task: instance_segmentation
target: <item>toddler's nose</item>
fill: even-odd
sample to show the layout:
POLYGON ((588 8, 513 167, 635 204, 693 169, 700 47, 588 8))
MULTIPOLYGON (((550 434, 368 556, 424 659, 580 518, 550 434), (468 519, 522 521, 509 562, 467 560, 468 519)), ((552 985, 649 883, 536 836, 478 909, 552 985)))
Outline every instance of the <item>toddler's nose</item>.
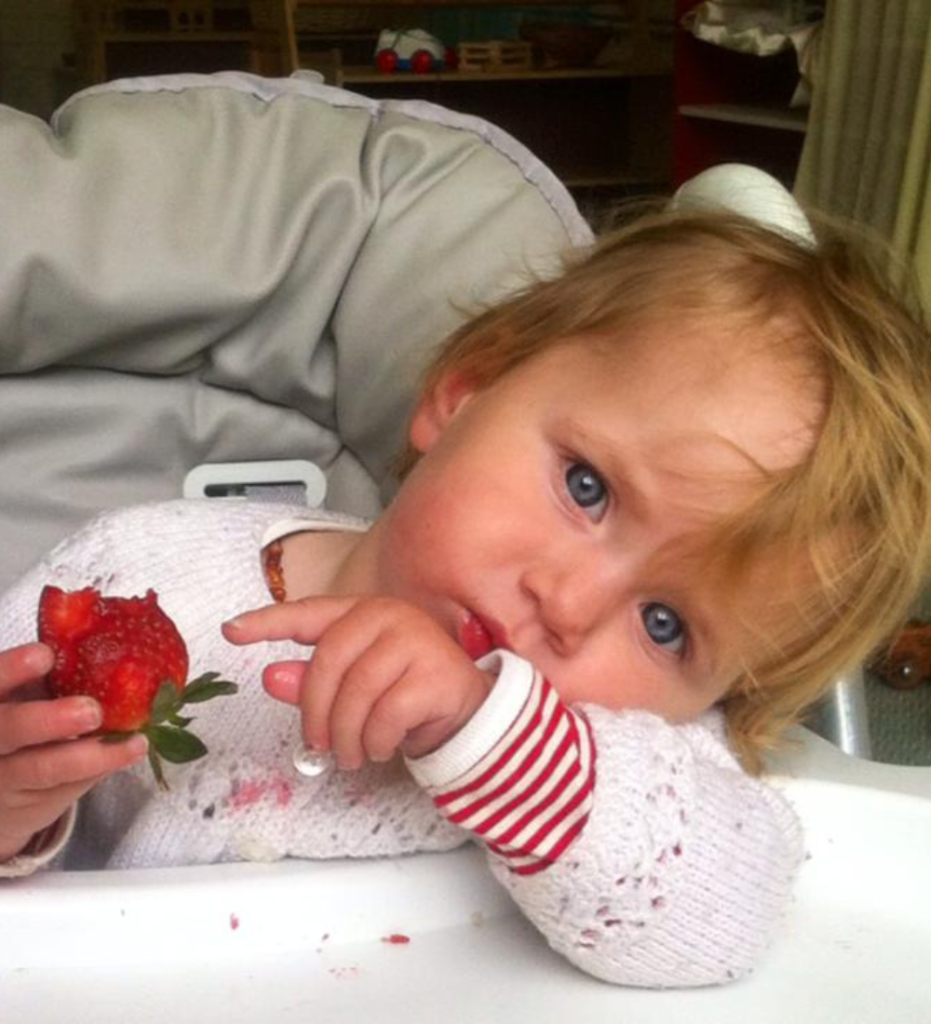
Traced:
POLYGON ((560 654, 569 655, 617 604, 619 586, 615 569, 607 565, 606 559, 597 557, 582 557, 577 554, 565 559, 542 561, 525 570, 522 579, 522 589, 534 603, 541 623, 551 641, 560 654))

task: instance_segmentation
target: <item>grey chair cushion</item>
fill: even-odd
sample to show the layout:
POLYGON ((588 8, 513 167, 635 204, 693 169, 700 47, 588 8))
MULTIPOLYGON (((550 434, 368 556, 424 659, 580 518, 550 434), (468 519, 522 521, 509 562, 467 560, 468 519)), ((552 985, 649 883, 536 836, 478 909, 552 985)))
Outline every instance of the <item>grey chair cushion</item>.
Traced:
POLYGON ((315 460, 329 476, 329 505, 364 516, 375 513, 391 491, 389 463, 401 441, 413 387, 426 353, 469 313, 524 281, 529 273, 550 273, 564 247, 589 241, 589 230, 562 186, 527 151, 490 125, 422 103, 375 102, 299 78, 272 81, 236 74, 131 79, 86 91, 66 103, 49 125, 5 107, 0 112, 0 586, 9 583, 42 551, 102 507, 179 496, 186 471, 203 462, 288 458, 315 460))

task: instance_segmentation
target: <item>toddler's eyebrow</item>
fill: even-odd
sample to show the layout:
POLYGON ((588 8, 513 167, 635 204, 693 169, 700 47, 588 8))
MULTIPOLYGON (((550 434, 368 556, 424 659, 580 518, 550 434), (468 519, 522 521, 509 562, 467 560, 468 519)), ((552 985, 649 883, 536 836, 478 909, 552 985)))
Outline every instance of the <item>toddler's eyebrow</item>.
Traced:
POLYGON ((650 518, 655 501, 651 500, 649 490, 643 482, 636 479, 629 465, 618 450, 617 440, 598 433, 573 421, 566 421, 562 427, 580 458, 590 459, 593 465, 622 500, 627 513, 639 521, 646 521, 650 518))
POLYGON ((691 457, 685 448, 660 461, 659 456, 648 468, 648 472, 637 475, 620 450, 617 440, 574 421, 566 421, 561 425, 581 457, 589 459, 622 501, 628 514, 643 524, 668 511, 668 507, 656 498, 650 477, 676 483, 677 506, 688 509, 712 522, 721 514, 717 503, 735 500, 733 496, 767 475, 766 469, 756 462, 738 445, 718 435, 685 434, 689 444, 711 443, 738 456, 743 462, 743 468, 717 467, 701 473, 694 464, 694 451, 691 457))

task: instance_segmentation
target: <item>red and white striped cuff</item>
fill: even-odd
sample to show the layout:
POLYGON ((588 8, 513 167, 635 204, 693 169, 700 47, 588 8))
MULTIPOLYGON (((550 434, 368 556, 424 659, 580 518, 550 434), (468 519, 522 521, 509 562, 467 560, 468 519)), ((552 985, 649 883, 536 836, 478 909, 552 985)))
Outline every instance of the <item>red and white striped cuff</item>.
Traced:
POLYGON ((588 720, 562 703, 552 686, 529 663, 506 651, 496 651, 478 663, 481 668, 497 672, 497 680, 489 697, 470 722, 439 751, 408 763, 416 780, 429 792, 439 810, 449 819, 476 834, 517 873, 530 874, 552 865, 583 829, 591 809, 595 771, 595 749, 588 720))

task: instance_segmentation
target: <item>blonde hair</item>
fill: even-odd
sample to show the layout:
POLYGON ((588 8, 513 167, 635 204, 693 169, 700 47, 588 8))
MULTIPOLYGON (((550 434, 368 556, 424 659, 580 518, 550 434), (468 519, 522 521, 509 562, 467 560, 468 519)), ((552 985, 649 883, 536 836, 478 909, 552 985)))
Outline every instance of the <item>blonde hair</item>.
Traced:
MULTIPOLYGON (((641 217, 584 252, 571 254, 560 277, 538 282, 463 326, 449 338, 425 373, 421 394, 428 394, 452 371, 481 389, 550 346, 613 336, 630 345, 639 325, 702 321, 725 324, 729 336, 784 342, 779 355, 800 366, 823 406, 817 439, 799 464, 769 474, 753 500, 704 538, 702 572, 712 568, 720 591, 737 594, 765 550, 801 554, 808 571, 791 579, 788 567, 774 592, 779 612, 764 633, 758 628, 756 649, 722 700, 734 742, 747 767, 758 768, 760 757, 826 690, 837 673, 866 659, 902 624, 926 579, 931 553, 931 339, 924 323, 862 243, 832 228, 820 228, 818 246, 805 245, 741 217, 725 213, 659 211, 641 217)), ((409 450, 399 463, 406 472, 417 456, 409 450)))

